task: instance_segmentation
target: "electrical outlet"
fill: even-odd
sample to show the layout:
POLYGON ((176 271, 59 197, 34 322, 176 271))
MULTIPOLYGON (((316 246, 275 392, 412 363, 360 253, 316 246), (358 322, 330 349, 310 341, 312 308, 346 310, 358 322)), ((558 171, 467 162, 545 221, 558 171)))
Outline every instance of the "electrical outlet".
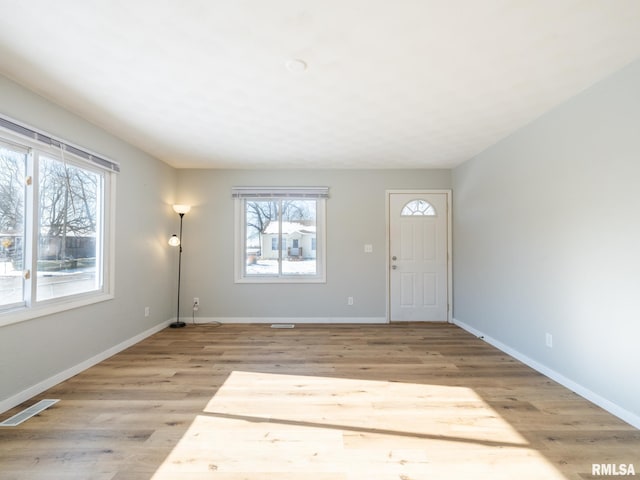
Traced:
POLYGON ((350 296, 347 299, 347 305, 351 305, 350 306, 354 304, 354 297, 350 296))
POLYGON ((194 306, 199 306, 199 304, 200 306, 199 297, 195 297, 194 296, 193 301, 194 306))
POLYGON ((144 315, 145 317, 149 317, 150 315, 150 307, 148 306, 147 305, 144 309, 144 315))
POLYGON ((552 348, 553 346, 553 339, 551 334, 550 333, 546 333, 545 343, 547 347, 552 348))

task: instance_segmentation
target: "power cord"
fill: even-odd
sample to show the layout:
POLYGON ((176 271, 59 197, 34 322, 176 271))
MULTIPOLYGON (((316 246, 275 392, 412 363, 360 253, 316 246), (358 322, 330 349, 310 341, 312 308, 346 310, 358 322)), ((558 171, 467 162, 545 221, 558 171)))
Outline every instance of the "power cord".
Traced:
MULTIPOLYGON (((195 314, 199 309, 199 304, 198 302, 194 302, 192 308, 192 325, 196 325, 195 318, 195 314)), ((217 321, 210 321, 212 322, 207 322, 199 323, 199 325, 208 325, 214 327, 218 327, 222 326, 222 323, 217 321)))

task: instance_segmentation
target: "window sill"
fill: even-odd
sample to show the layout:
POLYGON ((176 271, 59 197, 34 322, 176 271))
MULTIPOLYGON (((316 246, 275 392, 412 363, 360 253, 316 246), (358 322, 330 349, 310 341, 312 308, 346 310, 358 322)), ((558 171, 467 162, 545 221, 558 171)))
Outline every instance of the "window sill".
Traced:
POLYGON ((326 283, 326 278, 322 277, 313 277, 309 278, 299 277, 272 277, 266 276, 264 277, 240 277, 235 279, 235 283, 242 284, 317 284, 326 283))
POLYGON ((93 293, 91 294, 79 295, 75 297, 62 299, 33 307, 22 307, 4 312, 0 314, 0 327, 2 327, 37 318, 46 316, 110 300, 114 298, 113 294, 101 293, 93 293))

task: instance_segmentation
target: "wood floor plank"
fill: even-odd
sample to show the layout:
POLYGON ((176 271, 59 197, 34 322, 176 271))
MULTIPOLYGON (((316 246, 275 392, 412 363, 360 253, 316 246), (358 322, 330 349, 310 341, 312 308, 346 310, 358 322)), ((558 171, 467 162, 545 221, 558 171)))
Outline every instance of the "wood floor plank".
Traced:
POLYGON ((0 416, 1 421, 41 398, 61 398, 57 404, 19 426, 0 429, 0 480, 93 479, 97 480, 180 479, 348 480, 491 479, 591 479, 592 463, 633 464, 640 475, 640 432, 537 372, 451 324, 408 324, 382 325, 297 325, 295 329, 275 330, 266 325, 189 326, 180 330, 166 329, 0 416))

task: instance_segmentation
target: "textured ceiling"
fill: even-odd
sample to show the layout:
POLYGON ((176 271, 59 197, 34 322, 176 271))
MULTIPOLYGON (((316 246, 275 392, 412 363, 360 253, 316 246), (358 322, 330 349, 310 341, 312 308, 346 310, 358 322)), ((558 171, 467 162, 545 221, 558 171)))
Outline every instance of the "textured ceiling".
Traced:
POLYGON ((640 0, 625 0, 90 0, 0 0, 0 72, 175 167, 217 168, 415 168, 452 167, 468 159, 556 105, 640 57, 640 0), (286 62, 301 58, 309 67, 300 73, 286 69, 286 62))

